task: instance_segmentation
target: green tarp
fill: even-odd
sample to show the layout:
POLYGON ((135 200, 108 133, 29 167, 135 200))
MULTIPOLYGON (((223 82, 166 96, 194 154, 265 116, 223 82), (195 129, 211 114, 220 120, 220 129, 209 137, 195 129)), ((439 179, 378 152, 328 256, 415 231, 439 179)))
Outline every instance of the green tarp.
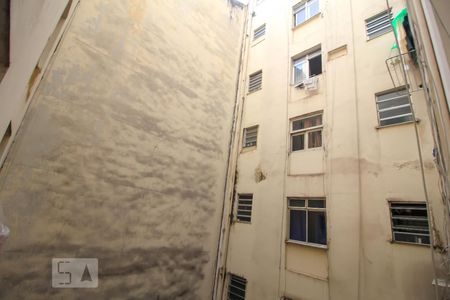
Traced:
MULTIPOLYGON (((403 22, 405 18, 408 14, 408 12, 406 8, 403 8, 395 17, 392 21, 393 28, 398 40, 400 40, 399 31, 399 26, 402 26, 403 22)), ((392 48, 393 49, 399 48, 398 47, 398 46, 395 42, 392 48)))

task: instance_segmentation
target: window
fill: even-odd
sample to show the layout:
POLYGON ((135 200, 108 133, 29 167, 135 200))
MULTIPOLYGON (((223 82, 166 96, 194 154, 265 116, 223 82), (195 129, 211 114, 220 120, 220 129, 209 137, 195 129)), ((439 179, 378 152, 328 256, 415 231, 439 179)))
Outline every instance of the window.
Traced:
POLYGON ((264 24, 253 31, 255 32, 254 33, 253 40, 256 40, 261 37, 265 35, 265 31, 266 25, 264 24))
POLYGON ((413 121, 412 113, 410 104, 409 100, 408 91, 405 89, 379 94, 376 97, 376 102, 378 114, 379 124, 381 126, 385 126, 394 124, 398 124, 413 121))
POLYGON ((257 140, 258 126, 252 126, 254 127, 245 128, 244 131, 244 138, 243 147, 245 148, 249 147, 253 147, 257 145, 257 140))
POLYGON ((253 199, 253 195, 251 194, 239 194, 238 197, 238 204, 236 218, 238 221, 251 222, 252 204, 253 199))
POLYGON ((322 245, 327 245, 326 220, 326 213, 325 211, 326 203, 324 198, 288 198, 289 220, 289 240, 297 241, 322 245))
POLYGON ((10 0, 0 0, 0 80, 2 79, 8 68, 10 63, 10 54, 9 56, 10 48, 10 0))
POLYGON ((230 274, 230 279, 228 289, 228 300, 243 300, 245 299, 246 287, 247 280, 245 278, 232 274, 230 274))
POLYGON ((392 12, 391 10, 387 10, 370 18, 365 21, 366 25, 366 28, 367 38, 370 39, 374 38, 390 31, 391 29, 392 12))
POLYGON ((254 73, 249 76, 249 83, 248 92, 250 93, 261 89, 262 83, 262 70, 259 71, 254 73))
POLYGON ((291 151, 295 151, 308 149, 322 147, 322 113, 311 116, 298 118, 291 121, 291 151))
POLYGON ((294 6, 293 9, 294 27, 298 26, 319 13, 319 0, 309 0, 307 1, 303 1, 294 6))
POLYGON ((293 79, 294 85, 298 85, 302 83, 305 79, 313 77, 322 73, 322 66, 321 49, 313 52, 299 58, 293 60, 293 79))
POLYGON ((393 241, 400 242, 429 245, 430 243, 430 236, 428 224, 427 208, 425 203, 392 202, 390 202, 392 233, 393 241))

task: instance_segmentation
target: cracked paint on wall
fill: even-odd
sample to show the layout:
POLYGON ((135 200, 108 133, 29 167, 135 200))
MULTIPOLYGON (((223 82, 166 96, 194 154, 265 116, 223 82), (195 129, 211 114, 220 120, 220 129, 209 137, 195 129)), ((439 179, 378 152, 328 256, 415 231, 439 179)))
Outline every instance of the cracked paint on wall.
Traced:
POLYGON ((0 177, 0 199, 12 234, 0 259, 0 298, 57 299, 207 299, 211 296, 227 155, 238 61, 242 12, 240 8, 230 7, 226 1, 175 1, 149 0, 115 1, 96 0, 81 2, 72 22, 37 92, 0 177), (97 257, 99 261, 99 288, 92 290, 71 290, 51 289, 50 262, 52 257, 97 257))

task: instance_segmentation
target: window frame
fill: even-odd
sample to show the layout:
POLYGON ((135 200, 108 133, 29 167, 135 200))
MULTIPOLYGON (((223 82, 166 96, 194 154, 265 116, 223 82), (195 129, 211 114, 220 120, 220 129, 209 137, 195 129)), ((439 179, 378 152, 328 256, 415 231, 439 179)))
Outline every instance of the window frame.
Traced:
MULTIPOLYGON (((393 19, 392 7, 388 9, 384 10, 366 19, 365 20, 365 29, 367 41, 368 41, 383 35, 392 31, 392 28, 391 23, 393 19), (380 19, 382 19, 387 15, 391 16, 390 17, 390 22, 387 23, 387 27, 386 25, 382 28, 374 32, 377 34, 372 33, 370 35, 368 30, 370 26, 369 24, 380 19)), ((378 26, 377 25, 373 26, 373 24, 370 24, 374 27, 378 26)))
POLYGON ((258 143, 258 137, 259 125, 254 125, 252 126, 251 126, 244 128, 243 134, 242 147, 244 149, 249 149, 256 148, 258 143), (251 130, 254 129, 256 130, 256 138, 254 144, 255 145, 247 145, 247 135, 249 130, 251 130))
POLYGON ((240 223, 244 223, 251 224, 252 219, 253 207, 253 198, 254 200, 253 194, 249 193, 239 193, 237 196, 236 206, 234 210, 235 214, 234 221, 240 223), (244 220, 239 218, 239 206, 245 206, 251 208, 248 210, 242 210, 241 208, 241 211, 247 211, 251 213, 247 216, 248 215, 241 215, 241 217, 248 218, 250 219, 248 220, 244 220), (250 200, 252 204, 244 204, 239 202, 242 200, 248 201, 250 200), (245 199, 240 197, 248 197, 245 199))
POLYGON ((301 55, 297 57, 293 57, 292 60, 292 84, 297 87, 302 85, 305 79, 306 80, 321 75, 323 72, 322 55, 321 46, 319 49, 311 50, 313 51, 308 51, 305 55, 301 55), (320 74, 315 75, 311 76, 310 73, 310 60, 317 57, 320 56, 321 62, 321 69, 320 74), (306 66, 306 77, 301 80, 297 81, 296 80, 295 76, 296 66, 302 64, 303 62, 306 66))
POLYGON ((320 0, 304 0, 299 2, 292 7, 293 23, 293 28, 295 28, 303 24, 315 16, 320 14, 321 13, 320 6, 320 0), (305 12, 305 18, 302 22, 298 23, 297 24, 297 20, 296 15, 302 10, 306 11, 305 12), (312 1, 313 2, 318 2, 318 10, 316 14, 312 15, 310 9, 312 1))
POLYGON ((290 146, 289 151, 290 153, 314 149, 318 149, 323 148, 323 139, 324 141, 323 132, 323 111, 319 111, 321 112, 317 112, 292 118, 290 121, 290 146), (317 116, 321 116, 321 125, 314 126, 295 130, 293 130, 293 123, 297 121, 303 120, 317 116), (317 147, 309 147, 309 133, 316 132, 321 130, 321 146, 317 147), (297 150, 293 150, 293 136, 304 135, 304 148, 297 150))
MULTIPOLYGON (((432 242, 432 238, 430 230, 428 210, 427 203, 424 201, 404 201, 388 200, 389 216, 391 227, 391 243, 406 244, 422 246, 430 247, 432 242), (416 210, 423 210, 426 212, 427 230, 428 234, 412 233, 408 233, 397 230, 400 228, 396 227, 397 231, 395 231, 394 221, 394 217, 392 211, 393 207, 398 204, 406 205, 411 204, 416 204, 414 205, 421 204, 425 207, 418 209, 420 208, 413 208, 416 210), (411 242, 406 241, 396 240, 395 233, 427 236, 429 240, 429 244, 425 243, 411 242)), ((425 220, 422 218, 415 218, 415 220, 425 220)), ((414 229, 419 231, 422 229, 414 229)), ((400 209, 399 207, 395 209, 400 209)), ((406 228, 409 226, 405 226, 406 228)), ((399 219, 399 217, 396 218, 399 219)), ((402 208, 405 209, 407 208, 402 208)), ((413 229, 408 229, 411 230, 413 229)))
POLYGON ((399 88, 389 90, 381 92, 375 94, 375 103, 377 112, 378 128, 394 126, 411 123, 415 121, 412 113, 413 108, 409 98, 409 90, 404 86, 399 88), (397 115, 389 117, 381 118, 380 113, 397 109, 402 108, 410 107, 410 113, 397 115), (408 103, 390 107, 382 109, 379 108, 379 104, 394 100, 403 98, 404 97, 408 98, 408 103), (409 115, 410 119, 405 121, 387 124, 382 124, 383 121, 396 119, 397 118, 408 117, 409 115), (406 92, 402 95, 398 95, 388 99, 378 100, 380 96, 383 96, 400 92, 406 92))
POLYGON ((235 297, 239 297, 233 299, 240 299, 245 300, 246 295, 247 291, 246 286, 247 288, 247 282, 248 282, 246 278, 242 276, 237 275, 232 273, 228 273, 229 277, 228 282, 226 293, 226 299, 231 299, 230 296, 230 287, 236 288, 239 290, 243 291, 244 292, 244 296, 243 298, 241 297, 243 296, 232 293, 235 297), (244 289, 242 290, 242 288, 235 286, 237 285, 232 286, 232 283, 233 279, 239 284, 244 285, 244 289))
POLYGON ((255 29, 254 28, 253 35, 253 40, 251 41, 257 41, 261 39, 265 36, 266 32, 266 23, 263 24, 259 26, 255 29))
POLYGON ((252 73, 248 76, 248 91, 247 89, 248 94, 250 94, 258 91, 262 89, 263 77, 263 73, 262 69, 252 73), (252 77, 257 77, 255 76, 260 75, 260 81, 259 86, 256 86, 255 88, 254 83, 252 86, 252 77))
POLYGON ((327 212, 326 197, 288 197, 287 200, 288 201, 287 206, 287 221, 288 219, 287 226, 288 227, 287 234, 287 242, 292 243, 310 246, 326 249, 328 248, 328 227, 327 212), (325 244, 314 243, 308 241, 308 233, 309 229, 308 220, 310 210, 312 212, 323 212, 325 219, 325 232, 326 236, 325 240, 325 244), (305 241, 296 240, 291 238, 291 234, 290 230, 291 224, 291 210, 298 211, 305 211, 305 217, 306 215, 305 224, 305 241), (324 204, 324 208, 310 207, 308 205, 309 200, 321 200, 324 204), (303 207, 297 206, 291 206, 290 203, 291 200, 301 200, 305 201, 305 205, 303 207))

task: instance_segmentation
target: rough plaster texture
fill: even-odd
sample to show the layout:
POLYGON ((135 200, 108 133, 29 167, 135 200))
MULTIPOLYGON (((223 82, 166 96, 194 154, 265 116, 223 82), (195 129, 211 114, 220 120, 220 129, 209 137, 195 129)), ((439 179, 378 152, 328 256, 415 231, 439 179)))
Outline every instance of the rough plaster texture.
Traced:
POLYGON ((120 1, 89 0, 81 1, 72 23, 37 91, 0 176, 0 198, 11 234, 0 259, 0 299, 207 299, 211 295, 230 129, 242 22, 242 10, 224 1, 191 0, 185 1, 142 0, 120 1), (99 289, 52 289, 50 278, 52 257, 95 257, 99 259, 99 289))

